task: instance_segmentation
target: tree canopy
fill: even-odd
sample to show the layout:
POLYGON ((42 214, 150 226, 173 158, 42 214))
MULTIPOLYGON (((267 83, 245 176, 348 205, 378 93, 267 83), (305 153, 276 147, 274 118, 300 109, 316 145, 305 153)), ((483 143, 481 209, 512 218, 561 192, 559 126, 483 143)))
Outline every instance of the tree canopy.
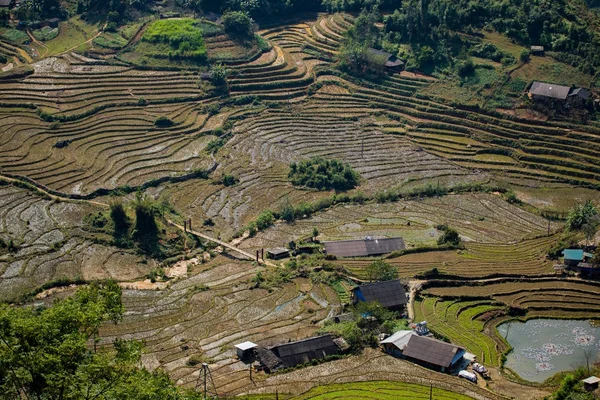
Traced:
POLYGON ((0 399, 154 399, 199 399, 200 397, 191 393, 185 393, 176 387, 162 371, 151 372, 139 367, 142 348, 141 343, 135 341, 115 340, 112 345, 95 351, 98 332, 102 323, 118 323, 122 318, 124 310, 121 301, 121 289, 115 282, 92 284, 79 290, 72 296, 56 302, 52 307, 17 306, 0 303, 0 399))
POLYGON ((382 260, 377 260, 371 264, 366 268, 366 272, 369 280, 372 281, 387 281, 397 279, 398 275, 398 271, 397 267, 391 265, 382 260))
POLYGON ((360 177, 358 173, 351 168, 348 164, 335 159, 331 160, 327 160, 319 157, 309 159, 298 163, 291 163, 288 177, 292 183, 297 186, 304 186, 321 190, 331 189, 342 190, 347 190, 358 186, 360 177))

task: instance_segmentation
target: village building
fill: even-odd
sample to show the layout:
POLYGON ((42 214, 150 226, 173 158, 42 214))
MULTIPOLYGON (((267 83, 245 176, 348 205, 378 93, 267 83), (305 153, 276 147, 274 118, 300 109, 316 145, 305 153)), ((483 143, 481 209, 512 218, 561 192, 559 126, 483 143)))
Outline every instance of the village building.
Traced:
POLYGON ((15 0, 0 0, 0 8, 12 8, 15 4, 15 0))
POLYGON ((256 349, 258 345, 252 342, 248 341, 238 344, 235 345, 237 357, 240 359, 245 359, 252 358, 256 349))
POLYGON ((462 363, 463 357, 466 353, 465 349, 453 344, 443 342, 439 340, 423 336, 411 335, 402 352, 402 357, 423 366, 443 372, 449 371, 462 363))
POLYGON ((564 264, 568 267, 572 268, 576 267, 581 263, 585 263, 590 260, 593 256, 593 254, 586 252, 581 249, 565 249, 562 254, 564 258, 564 264))
POLYGON ((285 248, 272 248, 274 249, 269 249, 267 250, 267 254, 268 258, 276 260, 276 259, 280 259, 284 258, 289 257, 289 249, 285 248))
POLYGON ((376 256, 386 254, 395 251, 402 250, 406 248, 403 238, 399 237, 393 238, 376 238, 368 237, 364 239, 324 242, 324 247, 326 254, 338 257, 355 257, 376 256))
POLYGON ((402 71, 404 68, 405 63, 401 60, 391 53, 376 49, 372 48, 368 48, 368 57, 370 62, 375 65, 379 68, 387 72, 394 73, 402 71))
POLYGON ((408 302, 408 298, 405 289, 399 280, 390 280, 392 281, 387 281, 368 284, 358 286, 352 289, 352 300, 353 304, 357 304, 359 302, 378 302, 384 307, 394 311, 399 311, 403 310, 408 302))
POLYGON ((591 376, 581 381, 584 383, 584 389, 587 391, 593 391, 598 389, 600 381, 600 378, 599 378, 595 376, 591 376))
POLYGON ((544 47, 539 45, 532 45, 530 48, 530 50, 531 54, 536 55, 544 55, 544 47))
POLYGON ((283 344, 269 348, 259 347, 256 352, 261 365, 267 373, 272 372, 280 368, 286 368, 291 367, 338 354, 341 352, 340 346, 344 346, 345 342, 338 345, 329 334, 320 336, 283 344))
POLYGON ((568 104, 579 107, 583 106, 591 96, 591 92, 583 88, 573 88, 566 86, 534 81, 531 86, 528 93, 528 97, 534 101, 550 103, 555 102, 564 103, 567 108, 568 104))

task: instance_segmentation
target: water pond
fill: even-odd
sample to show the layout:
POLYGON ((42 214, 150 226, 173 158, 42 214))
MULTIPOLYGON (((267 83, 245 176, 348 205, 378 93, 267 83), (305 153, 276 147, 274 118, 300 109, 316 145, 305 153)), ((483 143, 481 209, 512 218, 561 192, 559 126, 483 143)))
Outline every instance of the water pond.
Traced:
POLYGON ((534 319, 526 322, 512 321, 498 326, 498 331, 502 337, 505 337, 514 350, 507 356, 506 367, 510 368, 526 380, 537 382, 542 382, 556 373, 577 368, 586 365, 586 352, 591 356, 590 361, 595 360, 600 354, 600 327, 591 325, 589 321, 570 320, 534 319))

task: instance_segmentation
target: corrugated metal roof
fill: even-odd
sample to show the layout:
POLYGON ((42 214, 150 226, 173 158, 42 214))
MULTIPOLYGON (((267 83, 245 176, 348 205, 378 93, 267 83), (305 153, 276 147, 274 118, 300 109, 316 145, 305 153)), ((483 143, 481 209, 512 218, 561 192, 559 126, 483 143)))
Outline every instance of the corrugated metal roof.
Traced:
POLYGON ((269 250, 267 252, 274 255, 279 255, 287 253, 289 253, 289 250, 285 248, 275 248, 271 249, 267 249, 269 250))
POLYGON ((387 308, 399 306, 406 304, 408 301, 404 287, 399 280, 393 280, 391 281, 386 281, 363 285, 354 288, 353 291, 360 290, 366 302, 370 302, 377 301, 387 308))
POLYGON ((13 0, 0 0, 0 6, 10 6, 12 1, 13 0))
POLYGON ((585 100, 589 98, 591 95, 591 93, 587 90, 583 88, 575 88, 577 89, 573 89, 569 95, 570 96, 577 96, 585 100))
POLYGON ((258 347, 257 346, 255 343, 248 341, 238 344, 237 343, 234 347, 241 350, 247 350, 258 347))
POLYGON ((569 94, 571 88, 567 86, 558 85, 554 84, 535 81, 532 85, 529 91, 530 95, 540 96, 565 100, 569 94))
POLYGON ((389 343, 394 345, 401 351, 403 351, 409 340, 412 335, 416 335, 415 331, 409 330, 403 330, 395 333, 391 336, 381 341, 380 343, 383 344, 389 343))
POLYGON ((566 260, 570 260, 583 261, 584 251, 580 249, 566 249, 564 250, 563 251, 563 255, 565 259, 566 260))
POLYGON ((324 242, 325 250, 327 254, 331 254, 340 257, 355 257, 385 254, 394 251, 406 248, 403 238, 398 237, 396 238, 366 239, 324 242))
POLYGON ((458 357, 462 352, 464 355, 464 349, 458 346, 440 341, 436 339, 416 335, 411 336, 403 352, 404 357, 408 357, 434 365, 441 367, 449 367, 454 359, 458 357))
POLYGON ((600 378, 599 378, 595 376, 591 376, 583 380, 584 383, 591 384, 599 383, 600 382, 600 378))
POLYGON ((322 335, 324 336, 315 337, 276 346, 271 349, 276 356, 282 361, 284 367, 289 367, 300 364, 309 362, 315 359, 320 359, 330 355, 334 355, 339 353, 339 349, 330 335, 322 335))

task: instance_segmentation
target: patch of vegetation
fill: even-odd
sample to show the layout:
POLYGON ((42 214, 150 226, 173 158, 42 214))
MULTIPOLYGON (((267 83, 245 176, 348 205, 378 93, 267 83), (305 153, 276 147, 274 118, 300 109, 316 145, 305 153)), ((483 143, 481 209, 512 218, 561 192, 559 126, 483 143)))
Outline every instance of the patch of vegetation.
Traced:
POLYGON ((33 34, 36 39, 40 41, 48 41, 53 39, 58 36, 59 32, 59 28, 54 28, 47 26, 43 27, 43 28, 36 30, 33 31, 33 34))
POLYGON ((445 225, 438 225, 436 228, 444 233, 439 237, 438 241, 438 245, 444 245, 459 246, 461 242, 460 236, 456 230, 445 225))
POLYGON ((253 26, 252 21, 248 14, 242 11, 230 11, 223 14, 222 19, 225 31, 234 38, 242 40, 246 40, 253 39, 254 36, 253 31, 253 26))
POLYGON ((378 260, 370 264, 366 269, 366 274, 369 281, 387 281, 397 279, 398 275, 398 268, 389 264, 382 260, 378 260))
POLYGON ((165 116, 160 116, 162 117, 158 117, 154 122, 154 125, 158 127, 163 128, 169 127, 174 125, 174 122, 169 118, 165 116))
POLYGON ((323 158, 318 157, 308 160, 290 164, 290 169, 288 176, 293 185, 300 186, 304 186, 321 190, 333 189, 340 190, 347 190, 358 186, 360 178, 359 174, 352 169, 348 164, 335 159, 331 160, 327 160, 323 158))
POLYGON ((158 398, 185 399, 200 399, 199 395, 179 389, 163 371, 150 372, 139 365, 143 346, 140 342, 118 339, 98 353, 95 346, 101 324, 111 322, 115 324, 122 320, 124 310, 121 300, 121 289, 115 282, 109 282, 101 284, 94 283, 77 291, 73 296, 57 301, 50 307, 16 307, 6 304, 0 304, 0 336, 2 340, 0 355, 3 367, 0 371, 0 396, 4 398, 21 398, 23 393, 32 398, 61 398, 63 393, 68 393, 69 397, 82 398, 89 396, 101 396, 105 398, 124 398, 139 400, 147 398, 146 393, 151 393, 158 398), (90 342, 95 343, 91 349, 90 342))
POLYGON ((143 35, 142 40, 154 44, 168 44, 171 56, 177 58, 190 58, 202 61, 206 59, 206 49, 202 35, 202 31, 195 20, 187 18, 181 19, 174 19, 156 20, 150 24, 143 35))

